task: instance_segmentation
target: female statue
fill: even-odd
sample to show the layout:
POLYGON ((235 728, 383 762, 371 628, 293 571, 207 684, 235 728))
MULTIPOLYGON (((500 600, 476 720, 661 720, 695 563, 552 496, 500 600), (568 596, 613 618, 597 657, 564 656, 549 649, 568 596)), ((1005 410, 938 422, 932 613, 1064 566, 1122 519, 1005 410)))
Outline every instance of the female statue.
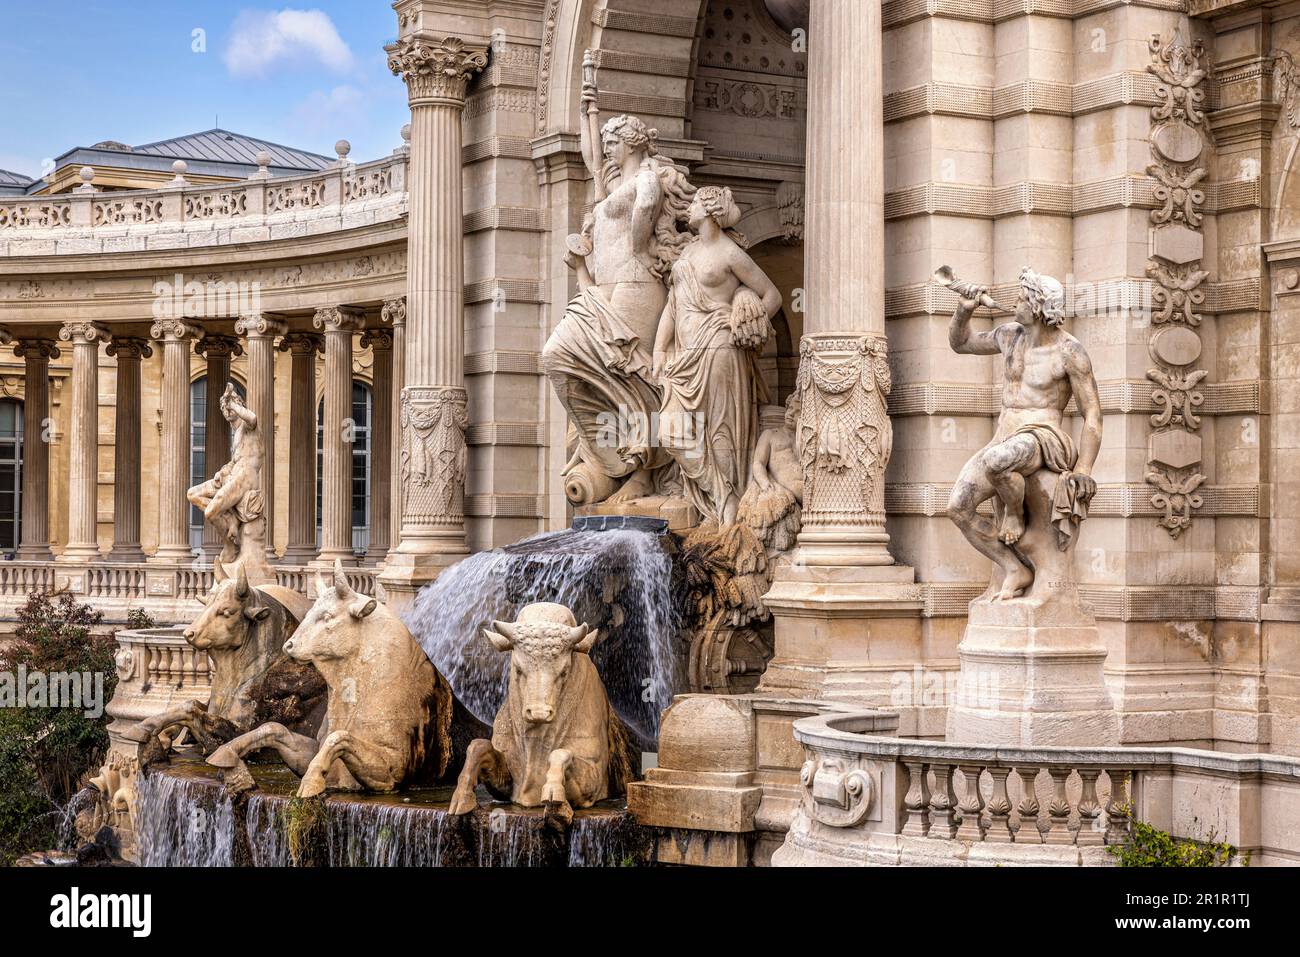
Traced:
POLYGON ((757 409, 766 392, 758 365, 759 354, 772 331, 770 321, 783 303, 779 290, 741 247, 742 238, 732 230, 741 215, 729 188, 710 186, 699 189, 689 207, 689 224, 698 237, 688 245, 672 268, 669 298, 660 321, 655 346, 655 374, 664 391, 659 424, 659 439, 679 465, 684 491, 704 519, 728 525, 736 521, 741 496, 748 482, 757 433, 757 409))
POLYGON ((589 61, 582 94, 588 122, 582 127, 583 153, 595 181, 595 205, 580 234, 570 236, 566 264, 577 271, 579 292, 543 349, 543 367, 576 430, 577 449, 564 471, 566 493, 575 504, 630 500, 655 492, 655 471, 671 461, 654 442, 651 426, 660 395, 651 379, 651 348, 666 295, 664 275, 691 235, 680 229, 693 189, 682 173, 656 150, 657 133, 634 116, 616 116, 600 128, 593 68, 589 61))

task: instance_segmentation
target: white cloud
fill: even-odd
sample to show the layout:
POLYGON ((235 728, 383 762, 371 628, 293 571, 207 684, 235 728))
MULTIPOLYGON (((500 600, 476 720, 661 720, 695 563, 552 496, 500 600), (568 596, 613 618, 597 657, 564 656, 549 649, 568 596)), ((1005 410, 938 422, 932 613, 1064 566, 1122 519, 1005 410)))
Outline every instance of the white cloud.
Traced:
POLYGON ((238 77, 258 77, 266 75, 273 67, 285 64, 316 62, 335 72, 346 72, 352 68, 354 60, 353 53, 340 36, 330 17, 320 10, 285 9, 280 11, 244 11, 235 19, 224 55, 224 61, 230 73, 238 77))
POLYGON ((308 133, 324 133, 337 137, 347 137, 350 129, 364 118, 366 99, 361 90, 351 85, 334 86, 328 93, 316 90, 297 106, 293 114, 293 127, 308 133))

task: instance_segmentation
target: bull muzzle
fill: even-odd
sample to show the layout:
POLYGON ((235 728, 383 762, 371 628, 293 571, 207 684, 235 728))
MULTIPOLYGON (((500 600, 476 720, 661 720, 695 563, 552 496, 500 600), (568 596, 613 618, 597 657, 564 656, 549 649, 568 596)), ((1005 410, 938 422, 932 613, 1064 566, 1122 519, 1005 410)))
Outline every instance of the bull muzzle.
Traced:
POLYGON ((532 724, 541 724, 551 722, 554 718, 555 712, 553 707, 544 706, 528 706, 524 708, 524 714, 525 720, 532 724))

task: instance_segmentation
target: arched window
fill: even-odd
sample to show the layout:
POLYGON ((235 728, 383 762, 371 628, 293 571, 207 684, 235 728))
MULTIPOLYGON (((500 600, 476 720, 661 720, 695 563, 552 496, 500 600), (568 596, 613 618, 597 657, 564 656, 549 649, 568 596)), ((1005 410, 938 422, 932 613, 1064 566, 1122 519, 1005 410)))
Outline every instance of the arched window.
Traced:
MULTIPOLYGON (((206 374, 193 381, 191 387, 191 402, 190 487, 206 480, 206 442, 207 390, 207 379, 206 374)), ((203 539, 204 519, 202 513, 197 507, 190 505, 189 538, 191 548, 197 550, 201 548, 203 539)), ((241 398, 246 398, 245 388, 239 383, 231 380, 241 398)))
POLYGON ((23 406, 18 400, 4 399, 0 401, 0 551, 11 553, 17 549, 20 539, 21 497, 24 425, 23 406))
MULTIPOLYGON (((366 383, 354 379, 352 393, 352 478, 351 485, 352 543, 354 552, 361 556, 367 551, 369 542, 369 496, 371 476, 370 435, 372 420, 372 390, 366 383)), ((324 398, 318 404, 317 457, 317 540, 319 546, 323 511, 323 478, 324 398)))

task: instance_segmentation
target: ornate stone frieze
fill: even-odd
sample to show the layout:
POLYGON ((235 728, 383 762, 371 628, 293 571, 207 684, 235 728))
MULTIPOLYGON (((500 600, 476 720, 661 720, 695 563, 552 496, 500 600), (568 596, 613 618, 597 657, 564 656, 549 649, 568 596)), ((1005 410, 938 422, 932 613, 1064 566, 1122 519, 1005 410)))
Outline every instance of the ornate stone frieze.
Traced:
POLYGON ((1197 491, 1207 478, 1198 469, 1203 456, 1198 410, 1206 401, 1201 385, 1209 372, 1192 367, 1203 351, 1197 331, 1201 319, 1196 310, 1206 301, 1202 286, 1209 273, 1200 267, 1204 246, 1202 230, 1206 191, 1198 186, 1208 173, 1202 159, 1211 132, 1205 116, 1204 51, 1199 40, 1189 44, 1177 33, 1169 43, 1156 34, 1149 41, 1151 60, 1146 69, 1157 80, 1149 141, 1153 159, 1146 172, 1156 181, 1154 197, 1158 204, 1150 213, 1153 253, 1145 271, 1152 282, 1152 325, 1156 330, 1147 345, 1156 365, 1146 375, 1156 386, 1151 395, 1158 409, 1149 419, 1154 430, 1149 437, 1147 483, 1155 487, 1150 503, 1161 514, 1157 523, 1176 539, 1188 528, 1205 498, 1197 491))
POLYGON ((465 389, 450 387, 406 387, 401 392, 399 425, 401 434, 400 475, 403 492, 403 515, 406 523, 429 527, 460 527, 464 520, 464 491, 468 460, 467 430, 468 426, 467 393, 465 389))
POLYGON ((437 42, 414 37, 405 37, 389 48, 388 64, 391 71, 407 83, 410 106, 444 104, 460 108, 463 104, 470 77, 487 65, 488 51, 486 47, 469 45, 459 38, 449 37, 437 42))
POLYGON ((853 338, 806 335, 801 344, 801 359, 796 386, 801 405, 798 425, 804 480, 803 528, 839 524, 884 524, 884 474, 892 449, 892 429, 886 409, 891 384, 885 339, 869 337, 853 338))

